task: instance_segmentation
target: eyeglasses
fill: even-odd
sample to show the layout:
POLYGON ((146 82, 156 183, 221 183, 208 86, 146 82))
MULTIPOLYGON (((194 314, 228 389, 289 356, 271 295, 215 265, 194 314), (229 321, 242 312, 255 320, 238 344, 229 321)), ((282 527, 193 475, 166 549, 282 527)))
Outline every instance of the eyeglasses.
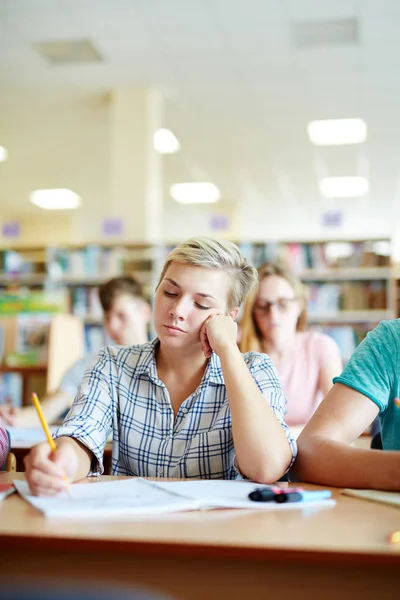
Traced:
POLYGON ((254 313, 261 315, 267 314, 274 304, 280 312, 287 312, 290 308, 292 303, 298 299, 294 297, 292 298, 279 298, 273 302, 267 302, 259 303, 255 304, 254 309, 254 313))

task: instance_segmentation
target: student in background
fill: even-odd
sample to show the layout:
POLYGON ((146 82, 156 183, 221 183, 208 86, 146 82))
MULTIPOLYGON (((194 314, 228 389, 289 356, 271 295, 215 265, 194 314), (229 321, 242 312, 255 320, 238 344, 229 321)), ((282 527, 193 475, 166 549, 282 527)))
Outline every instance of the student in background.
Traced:
POLYGON ((259 287, 247 298, 240 326, 240 347, 242 352, 256 351, 268 354, 277 369, 287 400, 286 422, 290 426, 304 425, 308 421, 322 399, 331 388, 333 377, 341 372, 342 364, 339 348, 333 339, 324 333, 305 331, 307 321, 305 291, 303 285, 286 264, 277 262, 263 265, 258 269, 259 287))
POLYGON ((9 450, 9 441, 7 433, 2 424, 1 419, 0 420, 0 470, 4 468, 9 450))
POLYGON ((334 385, 302 433, 299 439, 299 459, 294 468, 294 475, 301 480, 340 487, 367 488, 400 491, 400 319, 389 321, 382 321, 358 346, 340 376, 334 379, 334 385), (370 425, 379 413, 383 450, 360 449, 351 445, 370 425))
POLYGON ((103 349, 93 367, 85 376, 72 408, 63 424, 55 434, 57 450, 53 457, 47 443, 36 445, 25 459, 27 480, 34 494, 54 494, 66 487, 61 474, 63 469, 71 482, 91 474, 103 472, 103 451, 108 435, 113 432, 112 474, 161 477, 233 479, 245 476, 258 482, 271 483, 279 479, 291 463, 297 447, 284 420, 285 398, 271 360, 264 354, 252 353, 242 356, 237 345, 237 327, 235 321, 240 305, 257 280, 256 271, 245 259, 234 244, 207 238, 194 238, 178 246, 168 256, 156 288, 153 319, 158 338, 149 343, 126 348, 110 347, 103 349))
MULTIPOLYGON (((99 296, 104 315, 104 327, 113 344, 128 346, 147 342, 147 329, 151 315, 151 309, 144 295, 141 285, 133 278, 129 276, 115 277, 99 287, 99 296)), ((80 384, 87 369, 92 365, 94 356, 86 356, 74 363, 66 372, 58 388, 54 393, 46 395, 40 403, 48 423, 55 423, 71 406, 80 384)), ((0 415, 7 426, 24 427, 35 427, 39 425, 36 411, 33 406, 19 408, 5 405, 0 407, 0 415)))

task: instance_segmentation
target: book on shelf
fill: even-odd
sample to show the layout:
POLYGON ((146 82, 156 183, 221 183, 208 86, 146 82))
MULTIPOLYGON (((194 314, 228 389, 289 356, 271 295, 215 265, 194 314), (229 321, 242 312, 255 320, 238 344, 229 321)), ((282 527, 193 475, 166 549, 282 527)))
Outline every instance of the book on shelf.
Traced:
POLYGON ((300 274, 302 270, 311 269, 322 270, 332 268, 390 266, 390 246, 387 241, 383 240, 379 242, 371 242, 367 241, 359 242, 330 241, 322 242, 257 242, 243 241, 238 243, 242 253, 254 266, 258 267, 266 262, 273 262, 279 259, 287 262, 296 273, 300 274))
POLYGON ((385 282, 381 281, 343 281, 345 282, 311 283, 307 285, 308 295, 308 312, 310 316, 323 316, 332 315, 332 318, 341 311, 354 311, 385 310, 387 307, 387 295, 385 282))
POLYGON ((22 403, 22 378, 20 374, 16 373, 0 373, 0 404, 7 404, 19 407, 22 403))
MULTIPOLYGON (((16 316, 16 328, 15 351, 14 356, 19 357, 20 364, 42 364, 47 363, 48 352, 49 329, 51 316, 48 314, 22 314, 16 316)), ((11 356, 7 356, 7 361, 9 365, 11 356)))

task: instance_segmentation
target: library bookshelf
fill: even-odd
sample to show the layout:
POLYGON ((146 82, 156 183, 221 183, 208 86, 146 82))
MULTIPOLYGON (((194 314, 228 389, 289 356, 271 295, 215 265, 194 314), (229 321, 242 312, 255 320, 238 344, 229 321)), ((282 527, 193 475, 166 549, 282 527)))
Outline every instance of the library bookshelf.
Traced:
MULTIPOLYGON (((391 241, 387 239, 360 239, 351 241, 335 240, 311 241, 236 241, 244 255, 257 267, 266 262, 279 259, 288 262, 304 283, 308 291, 308 305, 309 323, 311 327, 326 331, 336 339, 346 360, 366 333, 382 320, 396 318, 400 301, 400 270, 391 264, 391 241)), ((67 297, 68 311, 85 323, 86 332, 98 332, 102 316, 96 288, 107 279, 124 274, 133 275, 143 284, 150 298, 154 289, 165 258, 175 244, 136 244, 122 243, 118 244, 93 243, 86 245, 74 245, 58 247, 8 248, 0 251, 0 288, 20 288, 54 290, 63 290, 67 297)))
POLYGON ((56 391, 66 370, 84 354, 84 334, 82 321, 78 317, 67 314, 54 314, 49 318, 45 354, 36 361, 24 364, 20 361, 12 360, 17 343, 17 339, 20 335, 17 316, 0 316, 0 326, 3 332, 3 351, 0 363, 0 374, 18 374, 22 381, 21 397, 22 403, 26 405, 30 402, 29 392, 34 391, 31 386, 32 379, 41 377, 45 379, 44 392, 49 393, 56 391))

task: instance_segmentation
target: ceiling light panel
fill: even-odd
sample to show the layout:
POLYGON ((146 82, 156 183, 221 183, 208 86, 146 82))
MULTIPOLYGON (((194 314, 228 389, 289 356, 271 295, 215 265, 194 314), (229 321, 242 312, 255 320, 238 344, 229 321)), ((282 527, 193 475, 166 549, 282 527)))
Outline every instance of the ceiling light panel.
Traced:
POLYGON ((351 177, 328 177, 321 180, 319 184, 320 190, 325 197, 332 198, 352 198, 365 196, 369 190, 369 183, 364 177, 355 176, 351 177))
POLYGON ((8 157, 8 153, 7 149, 1 146, 0 147, 0 162, 4 162, 6 161, 8 157))
POLYGON ((30 195, 30 201, 35 205, 43 209, 50 210, 62 210, 75 209, 80 206, 80 198, 74 191, 67 189, 42 189, 33 191, 30 195))
POLYGON ((367 138, 367 126, 364 120, 357 118, 352 119, 342 119, 320 120, 312 121, 307 125, 307 130, 310 141, 317 146, 340 145, 359 144, 365 142, 367 138))
POLYGON ((52 65, 67 64, 78 64, 98 62, 102 62, 102 57, 89 39, 78 39, 76 40, 61 40, 57 41, 41 42, 34 45, 35 49, 52 65))
POLYGON ((220 198, 220 190, 213 184, 209 182, 191 182, 189 183, 183 183, 175 184, 170 187, 170 194, 176 202, 184 204, 205 204, 217 202, 220 198))
POLYGON ((154 148, 158 153, 163 154, 170 154, 178 152, 180 148, 180 144, 178 140, 174 134, 170 130, 166 129, 159 129, 154 133, 153 140, 154 148))
POLYGON ((358 21, 352 17, 347 19, 313 21, 294 21, 291 27, 292 41, 295 48, 316 48, 358 44, 359 38, 358 21))

